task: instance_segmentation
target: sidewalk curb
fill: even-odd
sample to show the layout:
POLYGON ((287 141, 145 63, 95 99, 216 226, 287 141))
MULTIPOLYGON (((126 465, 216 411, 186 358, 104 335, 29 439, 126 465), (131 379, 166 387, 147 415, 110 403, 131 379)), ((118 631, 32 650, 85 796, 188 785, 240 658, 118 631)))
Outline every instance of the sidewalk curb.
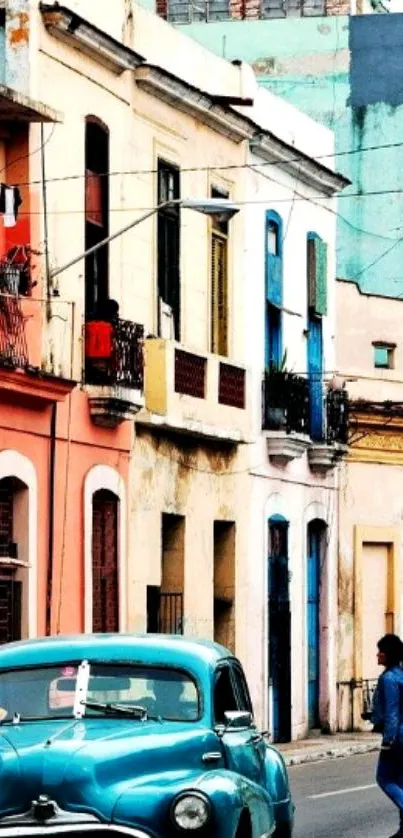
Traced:
POLYGON ((311 752, 302 752, 292 754, 282 753, 284 761, 287 767, 322 761, 332 759, 344 758, 355 755, 367 754, 368 753, 380 751, 380 744, 377 742, 368 742, 366 743, 359 743, 348 745, 342 748, 338 747, 331 747, 324 749, 311 752))

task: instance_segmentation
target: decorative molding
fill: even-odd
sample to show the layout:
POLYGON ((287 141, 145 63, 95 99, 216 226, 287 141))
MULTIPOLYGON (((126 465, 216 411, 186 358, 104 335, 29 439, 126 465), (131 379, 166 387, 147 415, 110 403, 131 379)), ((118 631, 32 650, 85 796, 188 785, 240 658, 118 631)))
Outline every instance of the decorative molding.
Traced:
POLYGON ((143 62, 144 58, 95 26, 72 10, 67 7, 58 4, 40 3, 40 9, 45 27, 50 34, 85 54, 117 75, 121 74, 127 70, 133 70, 143 62))
POLYGON ((0 117, 1 123, 11 122, 28 123, 34 122, 41 123, 51 123, 63 122, 63 118, 62 113, 42 103, 38 102, 23 94, 4 85, 0 85, 0 117))
POLYGON ((146 92, 154 96, 197 119, 219 133, 238 143, 252 138, 256 129, 253 123, 229 108, 215 103, 215 97, 208 93, 197 88, 160 67, 147 64, 136 68, 135 77, 137 85, 146 92))
POLYGON ((100 490, 107 490, 113 493, 119 500, 119 534, 118 538, 119 552, 118 558, 119 564, 119 615, 120 631, 126 631, 127 622, 127 516, 125 484, 120 474, 110 466, 102 465, 96 465, 87 473, 84 484, 84 621, 84 632, 92 633, 93 618, 92 550, 93 522, 93 495, 100 490))
POLYGON ((27 523, 28 547, 27 553, 28 557, 27 567, 28 589, 28 613, 27 617, 28 629, 28 637, 33 638, 37 636, 37 603, 38 595, 37 586, 38 564, 37 544, 38 536, 37 530, 38 514, 38 484, 36 471, 32 462, 25 456, 14 450, 2 450, 0 454, 0 480, 11 477, 18 479, 26 488, 28 492, 28 519, 27 523))
POLYGON ((298 175, 298 180, 325 192, 330 196, 350 185, 350 181, 348 179, 316 161, 292 146, 293 158, 290 162, 290 147, 269 132, 262 132, 253 138, 250 144, 251 151, 266 161, 282 163, 282 168, 293 176, 298 175))
POLYGON ((282 465, 286 465, 291 461, 302 456, 308 448, 310 443, 309 437, 292 433, 287 433, 284 431, 263 431, 263 435, 266 441, 267 450, 269 458, 276 464, 282 465))
POLYGON ((311 443, 308 449, 308 461, 311 469, 315 471, 325 472, 335 469, 342 458, 346 455, 348 450, 347 446, 334 444, 318 443, 311 443))
POLYGON ((36 401, 48 404, 55 402, 64 401, 67 396, 76 386, 76 382, 71 380, 65 379, 45 373, 38 370, 11 369, 0 367, 0 391, 4 391, 13 392, 30 400, 31 403, 36 401))
POLYGON ((120 387, 116 387, 85 385, 84 388, 87 394, 91 419, 94 424, 102 427, 111 428, 115 428, 124 421, 132 419, 144 406, 146 400, 142 391, 135 389, 120 387))

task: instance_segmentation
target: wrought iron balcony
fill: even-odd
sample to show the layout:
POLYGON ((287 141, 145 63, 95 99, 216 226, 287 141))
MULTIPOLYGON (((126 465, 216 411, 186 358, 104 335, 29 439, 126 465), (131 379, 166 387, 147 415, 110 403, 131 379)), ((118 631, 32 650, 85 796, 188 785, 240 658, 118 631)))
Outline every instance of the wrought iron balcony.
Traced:
POLYGON ((91 385, 124 387, 139 390, 143 390, 144 374, 143 347, 144 335, 144 326, 126 320, 118 319, 112 323, 100 321, 89 321, 86 325, 85 348, 85 383, 91 385))
POLYGON ((311 440, 308 456, 313 468, 324 469, 333 468, 338 458, 348 442, 348 428, 349 406, 347 390, 329 390, 326 394, 322 386, 311 389, 309 379, 284 371, 272 371, 265 374, 263 385, 263 429, 266 433, 270 457, 284 463, 302 454, 311 440), (317 409, 313 410, 311 400, 319 398, 317 409))
POLYGON ((84 380, 87 387, 91 417, 94 424, 112 428, 136 414, 144 405, 143 389, 144 379, 144 359, 143 355, 144 335, 144 326, 117 318, 112 321, 92 320, 85 324, 85 357, 84 380))
POLYGON ((289 372, 275 371, 266 374, 263 383, 263 429, 270 431, 284 431, 288 434, 292 433, 309 434, 309 387, 307 379, 289 372))
POLYGON ((0 389, 6 389, 9 394, 18 394, 18 398, 32 398, 47 403, 63 400, 75 385, 78 362, 75 366, 74 319, 74 305, 59 298, 43 299, 28 295, 0 291, 0 389))
POLYGON ((346 390, 329 390, 324 397, 324 404, 322 430, 321 434, 315 434, 313 442, 308 451, 308 459, 312 469, 324 472, 331 470, 336 466, 342 455, 346 452, 348 441, 349 417, 349 405, 348 394, 346 390))
POLYGON ((275 370, 266 373, 263 383, 263 428, 265 432, 269 457, 279 465, 285 465, 292 460, 302 456, 308 445, 309 415, 309 389, 307 380, 290 372, 275 370))
POLYGON ((0 559, 13 559, 18 560, 18 544, 14 542, 0 541, 0 559))
POLYGON ((326 398, 326 440, 328 444, 335 444, 348 445, 349 408, 349 402, 347 390, 338 390, 328 391, 326 398))

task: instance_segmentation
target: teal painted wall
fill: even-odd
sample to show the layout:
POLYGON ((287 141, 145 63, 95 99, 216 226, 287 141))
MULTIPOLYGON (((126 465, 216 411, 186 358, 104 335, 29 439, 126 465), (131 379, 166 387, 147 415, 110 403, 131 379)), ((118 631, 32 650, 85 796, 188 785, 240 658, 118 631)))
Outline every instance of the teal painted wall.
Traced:
POLYGON ((252 64, 263 84, 335 131, 337 168, 353 182, 338 203, 337 273, 339 278, 357 281, 363 291, 394 297, 403 297, 403 83, 403 14, 386 15, 269 20, 231 21, 182 25, 182 31, 229 60, 242 58, 252 64), (365 151, 369 147, 382 145, 392 147, 365 151))

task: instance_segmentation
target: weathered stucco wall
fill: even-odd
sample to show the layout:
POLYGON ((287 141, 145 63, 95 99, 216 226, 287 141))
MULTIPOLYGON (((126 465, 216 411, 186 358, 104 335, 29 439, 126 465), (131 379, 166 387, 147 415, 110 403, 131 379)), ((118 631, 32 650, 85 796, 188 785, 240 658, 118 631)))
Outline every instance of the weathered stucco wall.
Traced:
POLYGON ((366 399, 366 406, 351 413, 351 447, 348 460, 343 464, 340 482, 339 515, 339 563, 338 586, 339 614, 338 642, 339 648, 338 681, 344 683, 340 690, 339 721, 347 729, 353 720, 356 726, 361 726, 361 696, 359 688, 352 691, 348 683, 352 679, 373 679, 378 673, 376 662, 376 635, 388 630, 401 631, 403 582, 401 556, 403 536, 403 423, 400 406, 403 400, 403 302, 361 294, 355 284, 340 281, 337 285, 337 307, 339 323, 343 323, 343 331, 339 330, 336 340, 336 349, 340 370, 346 378, 350 397, 355 400, 366 399), (374 366, 373 340, 394 344, 394 369, 379 369, 374 366), (389 607, 385 607, 386 594, 389 599, 389 607), (390 403, 382 408, 382 401, 390 403))
POLYGON ((183 26, 183 30, 228 59, 244 59, 252 64, 264 85, 335 130, 337 166, 353 183, 339 201, 337 271, 339 277, 357 281, 365 291, 390 296, 403 294, 403 279, 401 272, 403 245, 401 226, 403 194, 403 117, 401 80, 403 59, 403 14, 375 15, 257 21, 234 21, 183 26))

